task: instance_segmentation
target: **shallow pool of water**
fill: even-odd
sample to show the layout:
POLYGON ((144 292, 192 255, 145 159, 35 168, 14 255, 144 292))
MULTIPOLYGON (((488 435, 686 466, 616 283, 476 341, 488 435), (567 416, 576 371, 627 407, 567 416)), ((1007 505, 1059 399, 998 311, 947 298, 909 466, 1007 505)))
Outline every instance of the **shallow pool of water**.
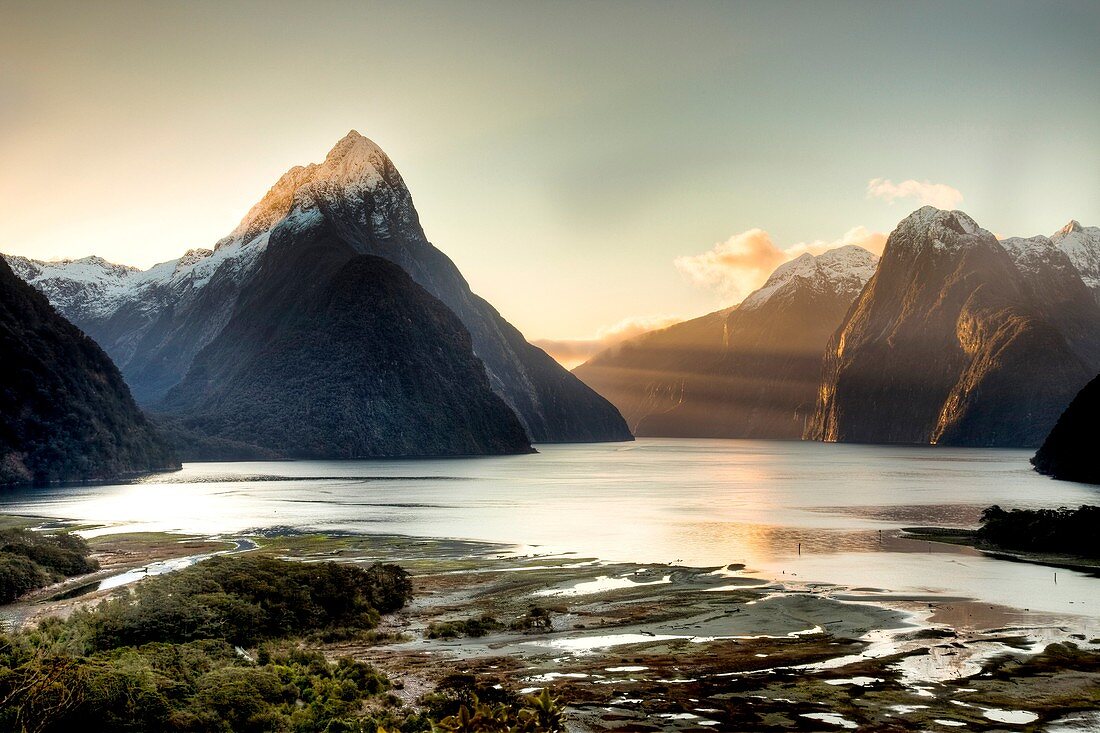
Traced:
POLYGON ((1100 501, 1098 488, 1049 480, 1031 471, 1027 451, 845 445, 775 441, 643 439, 633 443, 541 446, 536 456, 425 460, 260 462, 189 464, 181 471, 127 484, 14 491, 0 498, 0 511, 111 525, 109 530, 172 531, 211 535, 275 527, 476 539, 526 546, 523 552, 575 551, 580 557, 718 567, 743 562, 749 573, 796 582, 822 582, 889 593, 977 598, 988 603, 1085 618, 1100 636, 1100 579, 1080 573, 1050 568, 992 559, 966 548, 920 542, 895 536, 900 527, 931 524, 973 526, 985 506, 1054 507, 1100 501))

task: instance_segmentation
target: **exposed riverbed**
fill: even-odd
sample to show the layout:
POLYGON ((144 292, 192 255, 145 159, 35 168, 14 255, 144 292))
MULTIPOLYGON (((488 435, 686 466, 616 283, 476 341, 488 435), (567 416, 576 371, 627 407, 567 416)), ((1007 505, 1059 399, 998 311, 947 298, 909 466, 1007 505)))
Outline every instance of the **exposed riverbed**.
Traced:
POLYGON ((66 600, 57 588, 20 611, 21 620, 101 599, 113 586, 186 565, 212 552, 252 549, 305 560, 393 561, 415 573, 418 598, 389 631, 399 635, 383 644, 337 649, 370 659, 402 679, 409 701, 447 675, 464 671, 523 690, 549 685, 569 700, 577 726, 592 730, 662 728, 843 729, 857 725, 931 729, 1001 729, 1048 723, 1069 699, 1091 716, 1100 621, 1100 579, 1088 572, 1052 568, 990 557, 971 548, 907 537, 901 528, 915 525, 972 526, 986 505, 1052 507, 1098 501, 1096 488, 1051 481, 1029 471, 1026 452, 727 441, 640 440, 636 444, 541 446, 537 456, 435 461, 311 462, 188 465, 180 472, 128 484, 16 492, 0 501, 0 512, 74 521, 113 564, 92 590, 66 600), (490 615, 507 625, 534 605, 548 609, 554 626, 547 632, 499 630, 480 638, 426 639, 428 624, 490 615), (146 556, 128 537, 156 538, 146 556), (173 551, 165 532, 190 536, 173 551), (1069 649, 1076 648, 1051 661, 1043 649, 1069 649))

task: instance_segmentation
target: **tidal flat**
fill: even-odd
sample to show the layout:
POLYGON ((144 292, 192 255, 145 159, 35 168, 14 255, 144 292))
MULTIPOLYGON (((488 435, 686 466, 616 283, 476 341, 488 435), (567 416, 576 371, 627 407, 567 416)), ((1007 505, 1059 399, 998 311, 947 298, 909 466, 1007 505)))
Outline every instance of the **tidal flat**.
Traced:
POLYGON ((10 622, 20 626, 95 603, 128 587, 106 583, 72 596, 67 591, 157 565, 224 552, 252 552, 304 562, 397 563, 413 574, 414 601, 370 633, 338 641, 308 642, 332 658, 347 656, 373 664, 396 682, 394 693, 413 708, 423 695, 458 680, 479 690, 500 688, 529 693, 547 687, 565 703, 570 731, 709 730, 935 730, 956 727, 971 730, 1045 730, 1051 724, 1071 727, 1100 709, 1100 642, 1052 618, 952 597, 906 597, 872 588, 764 580, 737 564, 705 567, 661 564, 608 563, 572 554, 474 541, 272 529, 232 536, 203 537, 153 533, 92 534, 91 545, 102 570, 35 593, 5 611, 10 622))

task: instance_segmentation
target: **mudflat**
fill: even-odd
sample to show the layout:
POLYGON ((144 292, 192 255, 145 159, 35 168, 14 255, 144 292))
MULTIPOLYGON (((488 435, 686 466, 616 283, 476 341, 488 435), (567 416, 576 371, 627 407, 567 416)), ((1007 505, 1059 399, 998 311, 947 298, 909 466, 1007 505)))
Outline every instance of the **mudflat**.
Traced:
POLYGON ((738 565, 705 567, 600 562, 595 559, 483 542, 355 534, 306 534, 288 530, 272 530, 245 536, 202 538, 163 534, 96 534, 90 542, 103 568, 94 577, 84 576, 38 592, 5 610, 9 623, 22 625, 99 600, 140 581, 141 570, 179 559, 188 562, 214 552, 249 551, 307 562, 398 563, 414 575, 415 600, 367 636, 317 646, 333 658, 348 655, 373 663, 398 683, 397 695, 409 705, 440 685, 461 677, 481 688, 502 687, 527 693, 547 686, 566 703, 570 728, 577 730, 908 730, 964 726, 971 730, 1022 729, 1100 709, 1100 641, 1048 617, 957 598, 903 596, 869 588, 765 580, 738 565))

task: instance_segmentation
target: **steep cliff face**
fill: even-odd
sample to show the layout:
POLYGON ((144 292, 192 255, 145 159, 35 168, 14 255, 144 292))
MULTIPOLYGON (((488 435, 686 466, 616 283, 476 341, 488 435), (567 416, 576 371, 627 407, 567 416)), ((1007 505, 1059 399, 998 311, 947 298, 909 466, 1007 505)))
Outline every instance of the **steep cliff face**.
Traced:
POLYGON ((470 332, 476 354, 484 361, 493 389, 513 407, 534 441, 628 440, 631 436, 616 409, 532 345, 489 304, 474 294, 451 260, 427 241, 409 192, 392 161, 372 142, 353 131, 336 145, 321 164, 293 170, 252 211, 236 234, 246 238, 269 223, 290 216, 302 222, 324 220, 335 236, 348 245, 353 253, 377 255, 398 264, 419 284, 453 310, 470 332))
POLYGON ((924 207, 903 220, 891 235, 876 272, 827 346, 817 409, 806 437, 834 441, 1000 446, 1038 445, 1067 403, 1093 372, 1097 338, 1083 331, 1085 321, 1097 322, 1094 309, 1080 315, 1082 289, 1076 284, 1072 292, 1056 295, 1044 292, 1044 283, 1080 280, 1044 243, 1011 242, 1007 248, 963 213, 924 207))
POLYGON ((1070 257, 1049 238, 1041 236, 1026 238, 1008 238, 1000 242, 1017 267, 1026 293, 1039 316, 1060 331, 1075 354, 1089 365, 1100 365, 1100 306, 1070 257))
POLYGON ((59 312, 76 324, 104 348, 120 368, 137 401, 144 404, 156 403, 186 372, 192 359, 227 323, 243 284, 249 279, 268 239, 266 232, 247 240, 234 236, 220 241, 216 250, 192 249, 177 260, 161 263, 145 271, 110 263, 98 257, 44 263, 8 255, 7 261, 20 276, 46 295, 59 312))
POLYGON ((815 256, 806 254, 777 268, 762 288, 749 295, 741 305, 638 337, 598 355, 574 372, 618 406, 638 435, 688 437, 799 438, 814 410, 824 347, 875 268, 876 256, 858 247, 846 246, 815 256))
POLYGON ((0 485, 113 479, 137 473, 176 468, 179 463, 136 406, 118 370, 96 343, 55 312, 45 297, 17 277, 5 262, 0 261, 0 485))
POLYGON ((285 222, 274 229, 263 275, 246 288, 228 326, 198 355, 184 380, 172 390, 162 406, 185 428, 204 437, 253 447, 272 455, 303 458, 367 458, 387 456, 445 456, 531 452, 524 429, 506 403, 491 391, 483 363, 473 354, 469 333, 449 309, 411 280, 400 267, 382 258, 354 253, 323 220, 303 226, 285 222))
POLYGON ((196 250, 184 258, 142 273, 104 263, 17 263, 26 278, 46 293, 57 306, 98 341, 116 359, 138 398, 153 405, 184 377, 197 353, 220 333, 235 311, 242 289, 265 274, 258 265, 267 250, 272 231, 290 216, 302 223, 323 219, 333 235, 348 246, 348 257, 364 254, 382 257, 401 266, 413 280, 455 312, 471 335, 475 353, 485 364, 492 388, 515 410, 533 441, 629 440, 632 436, 615 408, 531 344, 488 303, 473 293, 453 262, 426 239, 408 189, 390 158, 375 143, 352 131, 333 148, 322 163, 291 168, 250 211, 235 230, 210 250, 196 250), (85 271, 66 277, 73 264, 85 271))
POLYGON ((1100 377, 1096 377, 1079 392, 1061 416, 1032 460, 1037 471, 1061 480, 1100 484, 1100 458, 1097 454, 1097 447, 1100 443, 1100 377))
POLYGON ((1067 255, 1081 276, 1084 283, 1090 290, 1095 298, 1100 302, 1100 227, 1084 227, 1077 220, 1072 220, 1050 238, 1053 244, 1067 255))

